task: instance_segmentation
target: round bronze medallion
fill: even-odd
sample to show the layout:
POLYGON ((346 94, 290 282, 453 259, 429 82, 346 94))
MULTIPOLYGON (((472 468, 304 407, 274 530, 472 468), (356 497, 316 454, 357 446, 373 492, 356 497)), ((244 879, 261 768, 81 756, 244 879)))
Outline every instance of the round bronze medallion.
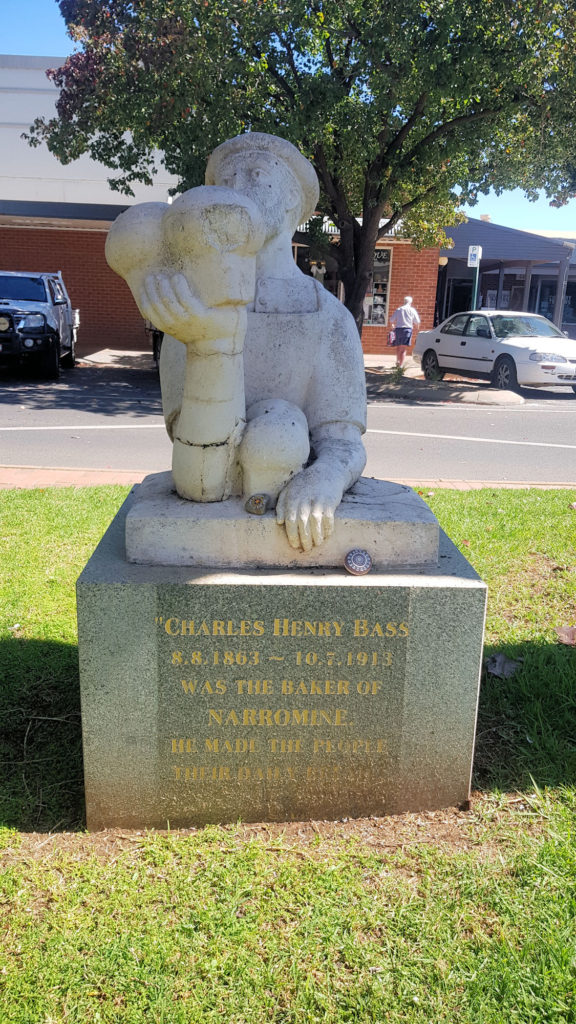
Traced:
POLYGON ((267 510, 269 503, 269 496, 266 494, 255 494, 248 498, 244 505, 246 512, 255 515, 264 515, 267 510))
POLYGON ((357 575, 363 575, 369 573, 372 567, 372 560, 368 552, 363 549, 353 549, 346 554, 344 564, 346 569, 350 574, 357 575))

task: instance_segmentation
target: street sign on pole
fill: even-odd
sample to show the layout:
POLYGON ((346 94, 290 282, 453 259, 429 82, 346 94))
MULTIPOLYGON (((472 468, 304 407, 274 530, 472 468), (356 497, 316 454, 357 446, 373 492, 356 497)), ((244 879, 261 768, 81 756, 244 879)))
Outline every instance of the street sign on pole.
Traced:
POLYGON ((482 246, 472 245, 468 249, 468 257, 467 266, 474 269, 474 276, 472 300, 472 304, 471 308, 474 310, 477 306, 479 285, 479 274, 480 262, 482 258, 482 246))

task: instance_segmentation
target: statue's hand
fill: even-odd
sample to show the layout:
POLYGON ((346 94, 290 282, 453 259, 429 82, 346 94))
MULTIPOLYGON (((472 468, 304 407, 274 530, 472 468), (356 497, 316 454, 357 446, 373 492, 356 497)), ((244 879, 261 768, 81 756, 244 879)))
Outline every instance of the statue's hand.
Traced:
POLYGON ((195 295, 186 278, 182 273, 172 274, 158 272, 146 275, 139 289, 138 304, 143 316, 151 321, 155 327, 184 343, 197 343, 234 338, 246 315, 243 307, 229 306, 208 307, 195 295))
POLYGON ((290 481, 279 495, 276 508, 276 519, 279 524, 284 524, 288 540, 292 547, 310 551, 314 545, 320 545, 332 534, 334 527, 334 513, 341 501, 343 492, 341 473, 331 473, 329 467, 316 463, 299 473, 290 481))

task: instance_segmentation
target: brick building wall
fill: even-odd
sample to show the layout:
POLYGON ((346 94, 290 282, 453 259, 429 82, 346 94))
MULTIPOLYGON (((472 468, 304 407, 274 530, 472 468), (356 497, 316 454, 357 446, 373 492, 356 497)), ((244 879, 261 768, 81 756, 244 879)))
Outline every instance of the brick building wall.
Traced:
MULTIPOLYGON (((78 336, 78 354, 87 354, 105 348, 140 350, 149 348, 149 341, 144 329, 144 323, 126 283, 108 267, 104 254, 106 231, 19 226, 12 227, 0 226, 0 269, 31 271, 61 271, 73 305, 80 310, 81 325, 78 336)), ((435 248, 418 252, 407 242, 388 238, 381 245, 392 249, 389 315, 401 304, 406 294, 411 294, 422 321, 422 330, 433 326, 439 250, 435 248)), ((390 326, 364 326, 362 334, 363 351, 368 354, 394 353, 387 343, 390 326)))
POLYGON ((9 227, 1 226, 0 231, 0 269, 16 271, 61 271, 74 308, 80 309, 80 328, 78 334, 78 354, 86 354, 105 348, 136 350, 149 349, 149 341, 144 329, 144 323, 126 283, 108 267, 104 254, 106 231, 50 228, 9 227))
MULTIPOLYGON (((439 248, 424 249, 419 252, 408 242, 391 239, 382 240, 382 248, 392 248, 389 290, 389 319, 395 309, 402 304, 406 295, 412 295, 414 305, 420 316, 422 330, 433 327, 438 270, 439 248)), ((388 346, 388 336, 390 328, 389 323, 385 326, 364 326, 362 333, 362 345, 365 354, 394 354, 394 349, 388 346)), ((415 333, 412 340, 415 341, 415 333)))

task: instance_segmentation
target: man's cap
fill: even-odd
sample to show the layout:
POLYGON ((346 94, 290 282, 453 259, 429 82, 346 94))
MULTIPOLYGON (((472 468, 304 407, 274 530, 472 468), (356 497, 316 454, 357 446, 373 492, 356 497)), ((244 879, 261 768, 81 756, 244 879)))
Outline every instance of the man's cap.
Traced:
POLYGON ((296 179, 302 191, 303 199, 299 219, 301 223, 307 221, 315 211, 319 196, 319 187, 316 173, 312 165, 293 144, 279 137, 259 132, 248 132, 226 141, 215 149, 208 160, 205 179, 206 185, 215 185, 221 163, 233 155, 253 151, 263 152, 281 160, 289 169, 296 179))

